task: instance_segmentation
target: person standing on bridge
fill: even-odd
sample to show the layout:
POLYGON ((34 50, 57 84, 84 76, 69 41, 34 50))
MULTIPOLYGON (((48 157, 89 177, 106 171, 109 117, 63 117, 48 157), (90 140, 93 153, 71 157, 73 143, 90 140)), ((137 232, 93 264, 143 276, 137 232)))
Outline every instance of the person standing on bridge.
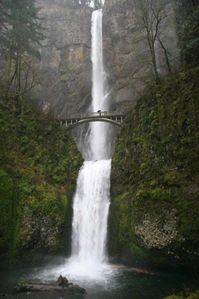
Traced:
POLYGON ((100 114, 98 115, 101 116, 101 110, 96 111, 100 114))

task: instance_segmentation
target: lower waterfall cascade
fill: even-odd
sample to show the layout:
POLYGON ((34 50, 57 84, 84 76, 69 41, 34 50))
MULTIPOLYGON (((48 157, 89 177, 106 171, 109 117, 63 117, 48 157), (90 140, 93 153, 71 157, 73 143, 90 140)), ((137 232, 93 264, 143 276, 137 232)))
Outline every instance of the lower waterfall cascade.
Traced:
POLYGON ((110 180, 111 160, 101 160, 97 161, 88 161, 84 162, 79 174, 76 193, 73 206, 74 213, 73 224, 73 233, 72 248, 73 256, 81 263, 98 263, 106 260, 106 252, 105 248, 106 242, 107 220, 108 216, 110 192, 110 180))

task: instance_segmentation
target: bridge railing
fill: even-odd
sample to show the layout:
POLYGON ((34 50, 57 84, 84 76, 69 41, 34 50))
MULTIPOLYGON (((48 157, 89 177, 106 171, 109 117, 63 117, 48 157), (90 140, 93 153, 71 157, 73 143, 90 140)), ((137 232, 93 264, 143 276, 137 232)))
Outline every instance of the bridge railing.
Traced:
POLYGON ((63 118, 59 120, 67 120, 65 119, 69 120, 78 119, 83 119, 95 117, 111 117, 116 116, 120 117, 125 116, 120 112, 114 112, 102 111, 100 110, 96 112, 89 112, 85 113, 73 114, 69 116, 67 116, 67 115, 63 118))

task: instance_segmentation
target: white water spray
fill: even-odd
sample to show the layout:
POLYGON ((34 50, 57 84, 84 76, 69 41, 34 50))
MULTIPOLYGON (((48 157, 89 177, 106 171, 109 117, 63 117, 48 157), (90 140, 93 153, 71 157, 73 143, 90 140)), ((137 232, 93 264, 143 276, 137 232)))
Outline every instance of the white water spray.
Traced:
MULTIPOLYGON (((84 269, 84 274, 89 273, 95 269, 101 267, 106 260, 106 247, 107 223, 110 200, 110 182, 111 160, 106 160, 107 154, 107 148, 106 144, 107 134, 107 128, 106 124, 100 123, 90 123, 91 132, 89 138, 89 143, 91 150, 91 161, 85 161, 80 171, 77 183, 77 190, 74 198, 73 211, 72 253, 72 260, 79 264, 79 270, 84 269)), ((92 103, 91 110, 95 112, 99 110, 107 110, 108 106, 106 102, 104 83, 103 53, 102 34, 102 9, 93 12, 92 17, 92 57, 93 73, 92 78, 93 82, 92 99, 92 103)))

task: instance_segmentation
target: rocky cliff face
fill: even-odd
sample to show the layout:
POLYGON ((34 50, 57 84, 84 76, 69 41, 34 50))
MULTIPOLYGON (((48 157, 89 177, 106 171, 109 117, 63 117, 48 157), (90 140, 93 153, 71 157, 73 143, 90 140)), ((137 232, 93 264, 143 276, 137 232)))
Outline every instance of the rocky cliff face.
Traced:
POLYGON ((52 109, 55 115, 62 116, 67 113, 74 113, 86 108, 90 100, 91 84, 90 42, 90 30, 91 8, 83 8, 75 9, 69 8, 64 0, 60 1, 54 0, 47 1, 41 0, 36 0, 37 6, 40 7, 39 16, 41 19, 41 24, 44 29, 45 40, 42 42, 42 46, 40 50, 41 57, 40 62, 35 64, 34 68, 37 75, 38 84, 34 91, 34 96, 45 110, 52 109))
MULTIPOLYGON (((91 62, 90 58, 91 36, 91 8, 71 8, 67 6, 66 1, 51 0, 47 2, 43 0, 37 0, 37 5, 41 8, 39 14, 41 18, 44 29, 44 33, 46 37, 40 50, 41 58, 40 62, 35 65, 39 84, 36 88, 34 94, 41 106, 47 109, 51 108, 56 116, 62 116, 80 111, 85 111, 89 105, 91 97, 91 62)), ((145 87, 152 79, 153 75, 149 48, 145 31, 140 23, 140 17, 138 9, 134 6, 134 1, 120 0, 115 1, 107 1, 104 10, 104 55, 105 67, 107 74, 112 109, 117 110, 129 110, 143 91, 145 87)), ((170 63, 174 69, 177 64, 178 58, 177 38, 175 28, 174 10, 172 5, 168 4, 163 9, 165 17, 160 26, 161 37, 167 51, 170 63)), ((166 62, 163 47, 162 49, 158 41, 155 46, 158 71, 162 75, 168 72, 168 68, 166 62)))
MULTIPOLYGON (((106 67, 108 71, 111 90, 111 101, 113 109, 124 110, 128 110, 142 93, 147 84, 153 80, 152 62, 150 53, 149 44, 147 40, 146 29, 141 19, 142 12, 135 6, 135 1, 121 0, 116 0, 114 1, 107 1, 105 6, 104 25, 104 46, 106 67)), ((171 3, 160 7, 161 11, 162 17, 158 30, 162 41, 168 54, 168 57, 172 66, 173 70, 177 67, 179 53, 177 45, 177 38, 175 22, 174 7, 171 3)), ((160 76, 168 73, 168 68, 164 51, 157 39, 155 45, 157 68, 160 76)))

